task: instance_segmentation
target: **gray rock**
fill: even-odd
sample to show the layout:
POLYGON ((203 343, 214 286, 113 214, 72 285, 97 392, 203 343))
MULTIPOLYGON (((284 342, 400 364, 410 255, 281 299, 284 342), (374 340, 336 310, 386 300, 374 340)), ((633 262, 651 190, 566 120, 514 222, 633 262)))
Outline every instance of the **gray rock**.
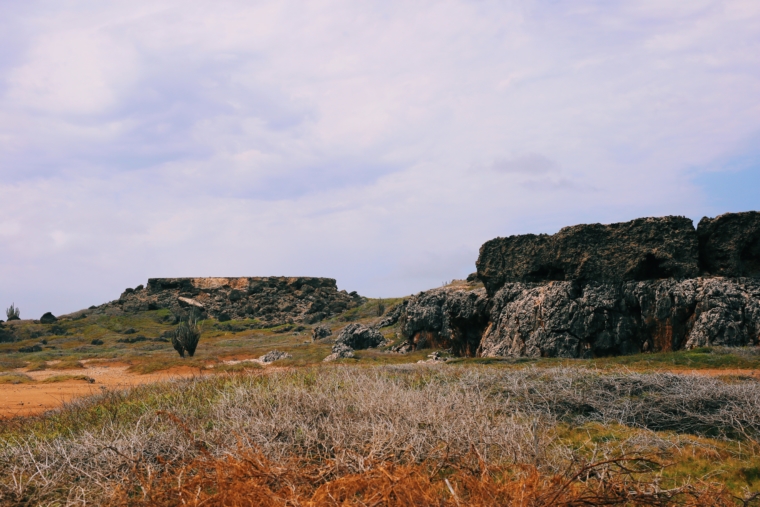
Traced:
POLYGON ((356 323, 352 323, 341 330, 336 341, 336 346, 341 345, 345 345, 353 349, 364 349, 377 347, 385 343, 385 340, 381 333, 375 329, 356 323))
POLYGON ((574 282, 553 282, 541 284, 508 283, 493 297, 489 324, 482 337, 480 352, 481 356, 594 357, 635 353, 645 351, 665 351, 706 346, 736 346, 757 345, 760 332, 760 280, 749 279, 698 278, 683 280, 672 279, 618 283, 593 282, 585 284, 574 282))
POLYGON ((355 356, 354 349, 342 343, 336 343, 332 349, 332 353, 325 358, 322 362, 330 362, 342 358, 352 358, 355 356))
POLYGON ((39 320, 41 324, 51 324, 57 322, 58 319, 50 312, 46 312, 39 320))
POLYGON ((314 327, 312 331, 312 341, 317 341, 328 337, 332 335, 332 331, 329 327, 321 325, 317 325, 319 326, 314 327))
POLYGON ((706 217, 699 221, 697 232, 699 243, 699 249, 700 267, 703 272, 718 276, 733 277, 760 277, 760 213, 755 211, 739 213, 727 213, 711 219, 706 217))
POLYGON ((484 283, 489 295, 493 296, 506 282, 583 281, 620 281, 671 278, 681 279, 698 276, 698 239, 692 221, 684 217, 669 216, 653 218, 642 218, 623 223, 578 225, 564 228, 554 235, 524 235, 490 240, 481 247, 477 264, 477 277, 484 283))
POLYGON ((489 314, 487 310, 488 301, 485 288, 470 290, 466 288, 446 287, 420 293, 408 299, 401 331, 412 349, 433 348, 451 348, 454 355, 472 356, 476 354, 483 332, 487 324, 489 314))
POLYGON ((272 362, 288 358, 292 358, 292 355, 281 351, 276 350, 272 350, 267 353, 259 358, 260 361, 264 363, 272 363, 272 362))
POLYGON ((414 344, 408 340, 394 346, 390 349, 392 353, 393 352, 401 354, 406 354, 410 352, 414 351, 414 344))
POLYGON ((381 328, 391 326, 397 323, 399 319, 406 309, 409 300, 405 300, 393 306, 392 306, 378 323, 373 326, 377 328, 381 328))

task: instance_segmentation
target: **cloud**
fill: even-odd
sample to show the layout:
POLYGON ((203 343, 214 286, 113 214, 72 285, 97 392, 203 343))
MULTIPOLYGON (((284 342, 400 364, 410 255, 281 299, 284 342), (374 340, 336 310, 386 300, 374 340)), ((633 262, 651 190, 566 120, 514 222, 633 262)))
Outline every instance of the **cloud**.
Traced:
POLYGON ((414 292, 472 271, 480 244, 491 237, 528 232, 552 232, 572 223, 618 221, 646 215, 685 214, 694 218, 713 212, 716 202, 700 175, 744 154, 760 129, 760 7, 753 1, 646 2, 628 5, 592 2, 448 2, 347 1, 281 2, 119 1, 106 3, 87 1, 3 3, 0 7, 0 305, 16 301, 26 313, 70 311, 109 299, 152 276, 301 274, 337 277, 340 287, 376 297, 414 292))

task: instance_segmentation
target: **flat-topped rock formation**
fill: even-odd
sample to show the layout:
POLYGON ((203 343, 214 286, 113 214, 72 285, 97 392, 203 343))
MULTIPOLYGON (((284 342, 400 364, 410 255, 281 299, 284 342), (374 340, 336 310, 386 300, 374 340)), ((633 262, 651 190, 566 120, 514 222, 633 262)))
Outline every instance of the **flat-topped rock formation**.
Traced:
POLYGON ((485 285, 491 297, 506 282, 534 282, 576 280, 581 281, 620 281, 668 278, 690 278, 698 275, 698 238, 691 219, 683 217, 642 218, 623 223, 578 225, 564 228, 554 235, 522 235, 490 240, 482 246, 476 265, 478 277, 485 285))
POLYGON ((110 314, 129 313, 166 308, 179 316, 191 311, 223 321, 233 319, 257 319, 265 325, 273 325, 289 322, 313 323, 355 307, 363 302, 363 298, 354 292, 338 291, 335 279, 308 277, 239 277, 231 278, 150 278, 146 287, 139 286, 134 289, 126 289, 119 299, 100 307, 96 311, 110 314))
POLYGON ((494 239, 484 244, 477 262, 478 276, 485 284, 489 294, 489 325, 482 337, 479 354, 487 355, 586 357, 720 345, 756 345, 760 337, 760 237, 760 212, 721 215, 715 219, 703 218, 696 230, 691 220, 683 217, 644 218, 610 225, 592 224, 564 228, 554 235, 528 235, 494 239))

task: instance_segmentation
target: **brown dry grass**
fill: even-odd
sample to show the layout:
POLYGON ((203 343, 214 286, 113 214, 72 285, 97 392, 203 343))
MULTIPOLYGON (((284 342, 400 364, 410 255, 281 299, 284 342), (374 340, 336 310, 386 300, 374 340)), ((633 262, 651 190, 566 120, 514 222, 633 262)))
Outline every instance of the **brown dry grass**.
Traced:
POLYGON ((490 466, 473 451, 466 460, 456 463, 397 464, 392 462, 378 463, 363 472, 339 474, 330 463, 312 464, 295 458, 283 463, 274 463, 260 453, 248 452, 242 457, 211 458, 210 454, 160 475, 135 474, 132 482, 116 491, 114 505, 169 507, 181 505, 196 506, 274 507, 289 506, 319 507, 324 506, 406 507, 411 506, 468 506, 561 507, 602 506, 699 506, 726 507, 753 503, 751 498, 741 499, 734 497, 718 486, 702 483, 664 490, 659 487, 653 473, 661 468, 658 462, 639 456, 623 457, 577 466, 565 474, 547 475, 530 465, 490 466))

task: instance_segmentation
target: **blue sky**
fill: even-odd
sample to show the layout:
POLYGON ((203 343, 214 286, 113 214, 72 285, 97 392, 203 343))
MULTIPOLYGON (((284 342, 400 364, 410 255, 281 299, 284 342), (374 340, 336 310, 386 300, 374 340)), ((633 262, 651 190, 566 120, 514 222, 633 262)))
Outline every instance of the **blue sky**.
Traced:
POLYGON ((397 296, 429 288, 472 272, 480 245, 492 237, 531 232, 552 232, 574 223, 623 221, 641 216, 684 215, 693 219, 760 207, 760 6, 757 1, 435 1, 129 1, 0 2, 0 305, 18 304, 24 317, 38 318, 45 310, 60 314, 116 298, 122 290, 158 276, 310 275, 336 277, 339 287, 373 297, 397 296))

